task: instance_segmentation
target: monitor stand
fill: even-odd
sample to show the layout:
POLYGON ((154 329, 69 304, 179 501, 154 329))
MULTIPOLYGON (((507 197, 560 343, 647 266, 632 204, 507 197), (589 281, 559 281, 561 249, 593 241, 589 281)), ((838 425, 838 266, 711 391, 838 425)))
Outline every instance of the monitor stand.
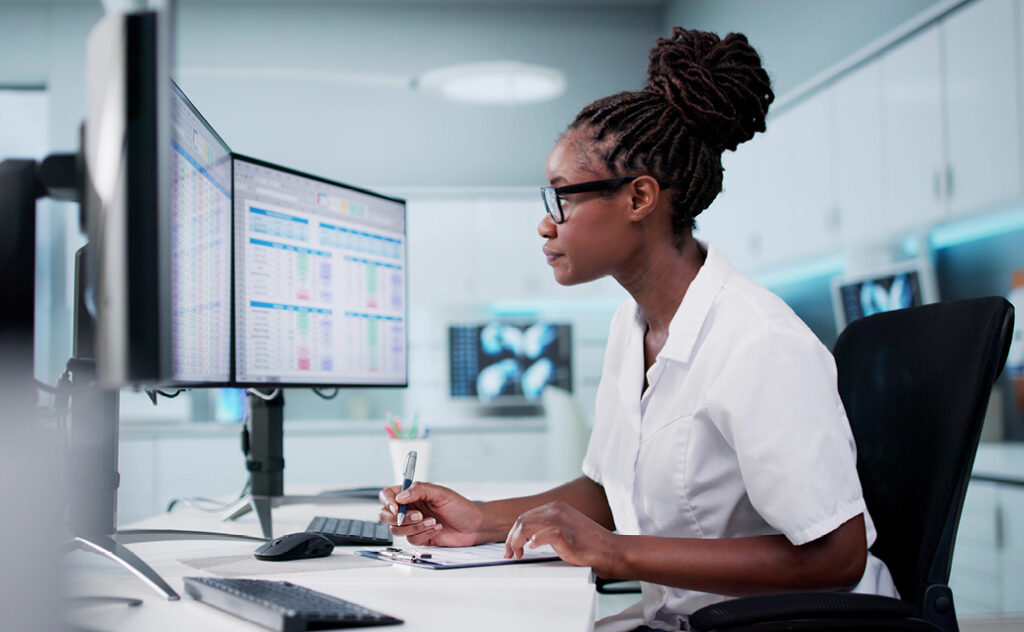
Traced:
MULTIPOLYGON (((116 507, 119 478, 117 467, 119 395, 116 390, 104 390, 96 383, 95 366, 94 322, 85 305, 85 252, 88 244, 76 253, 73 358, 68 364, 71 380, 67 390, 57 395, 68 397, 71 413, 67 439, 69 492, 67 511, 68 528, 72 538, 64 546, 65 551, 82 549, 100 554, 120 564, 168 600, 176 600, 180 597, 150 566, 123 545, 132 543, 182 539, 227 539, 263 542, 263 538, 233 534, 193 531, 149 530, 116 530, 116 507)), ((30 237, 17 240, 20 250, 3 253, 3 277, 8 280, 4 295, 12 303, 4 312, 2 339, 5 362, 15 367, 18 395, 30 393, 34 404, 35 386, 32 382, 34 318, 34 280, 36 200, 44 196, 71 202, 81 202, 83 194, 79 155, 73 154, 50 155, 41 163, 31 160, 7 160, 0 165, 0 211, 11 234, 30 237), (8 338, 18 342, 7 349, 8 338)))
POLYGON ((70 530, 73 536, 66 546, 65 551, 81 549, 101 555, 119 564, 168 600, 179 600, 179 595, 148 564, 127 548, 126 544, 161 541, 222 539, 263 542, 263 538, 237 534, 199 531, 151 529, 117 530, 118 452, 119 422, 119 391, 101 388, 96 381, 92 319, 86 310, 83 284, 85 250, 88 245, 76 252, 76 296, 74 334, 74 352, 76 357, 69 361, 71 422, 68 435, 70 493, 68 514, 70 530))
POLYGON ((242 448, 246 458, 246 466, 250 476, 249 493, 224 515, 224 521, 234 520, 255 510, 264 538, 273 538, 272 509, 283 505, 304 504, 336 504, 345 496, 344 492, 326 492, 314 495, 284 495, 283 421, 284 398, 281 390, 277 390, 272 396, 265 396, 251 390, 247 396, 248 413, 245 427, 242 433, 242 448))

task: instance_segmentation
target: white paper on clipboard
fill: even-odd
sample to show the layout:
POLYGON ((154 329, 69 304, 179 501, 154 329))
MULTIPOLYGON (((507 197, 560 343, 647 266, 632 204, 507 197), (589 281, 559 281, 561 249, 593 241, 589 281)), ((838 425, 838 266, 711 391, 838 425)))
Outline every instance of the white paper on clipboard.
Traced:
POLYGON ((544 545, 535 549, 525 548, 523 558, 505 559, 505 543, 501 542, 467 547, 408 547, 404 549, 391 548, 378 550, 355 551, 358 555, 425 568, 439 569, 476 567, 557 560, 558 556, 550 545, 544 545))

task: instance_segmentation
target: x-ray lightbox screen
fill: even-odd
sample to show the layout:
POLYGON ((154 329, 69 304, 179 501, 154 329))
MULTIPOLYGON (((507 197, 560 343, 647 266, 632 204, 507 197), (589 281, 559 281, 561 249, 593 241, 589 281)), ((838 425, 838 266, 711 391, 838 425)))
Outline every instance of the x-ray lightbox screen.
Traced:
POLYGON ((545 386, 552 385, 572 391, 571 346, 571 327, 567 324, 543 322, 490 322, 485 324, 457 325, 449 327, 450 393, 453 398, 475 399, 483 403, 504 404, 527 404, 537 402, 545 386))
POLYGON ((833 279, 833 300, 838 332, 851 322, 870 315, 932 303, 936 300, 935 284, 928 269, 913 262, 895 265, 866 275, 839 277, 833 279))

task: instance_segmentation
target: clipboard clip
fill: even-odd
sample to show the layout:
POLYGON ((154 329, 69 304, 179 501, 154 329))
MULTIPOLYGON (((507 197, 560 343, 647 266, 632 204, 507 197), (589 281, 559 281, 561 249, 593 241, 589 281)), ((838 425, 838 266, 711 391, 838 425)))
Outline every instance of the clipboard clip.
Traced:
POLYGON ((426 562, 431 560, 432 553, 423 553, 415 551, 405 551, 396 547, 389 547, 384 550, 377 553, 380 557, 389 559, 395 561, 414 563, 415 562, 426 562))

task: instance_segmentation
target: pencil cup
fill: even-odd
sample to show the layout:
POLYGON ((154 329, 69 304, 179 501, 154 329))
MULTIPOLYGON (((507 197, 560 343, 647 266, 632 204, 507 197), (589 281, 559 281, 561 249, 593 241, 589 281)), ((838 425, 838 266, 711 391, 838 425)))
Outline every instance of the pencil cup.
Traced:
POLYGON ((401 485, 404 479, 404 468, 409 451, 417 451, 417 459, 414 480, 419 481, 429 481, 430 453, 431 443, 430 439, 388 439, 394 483, 401 485))

